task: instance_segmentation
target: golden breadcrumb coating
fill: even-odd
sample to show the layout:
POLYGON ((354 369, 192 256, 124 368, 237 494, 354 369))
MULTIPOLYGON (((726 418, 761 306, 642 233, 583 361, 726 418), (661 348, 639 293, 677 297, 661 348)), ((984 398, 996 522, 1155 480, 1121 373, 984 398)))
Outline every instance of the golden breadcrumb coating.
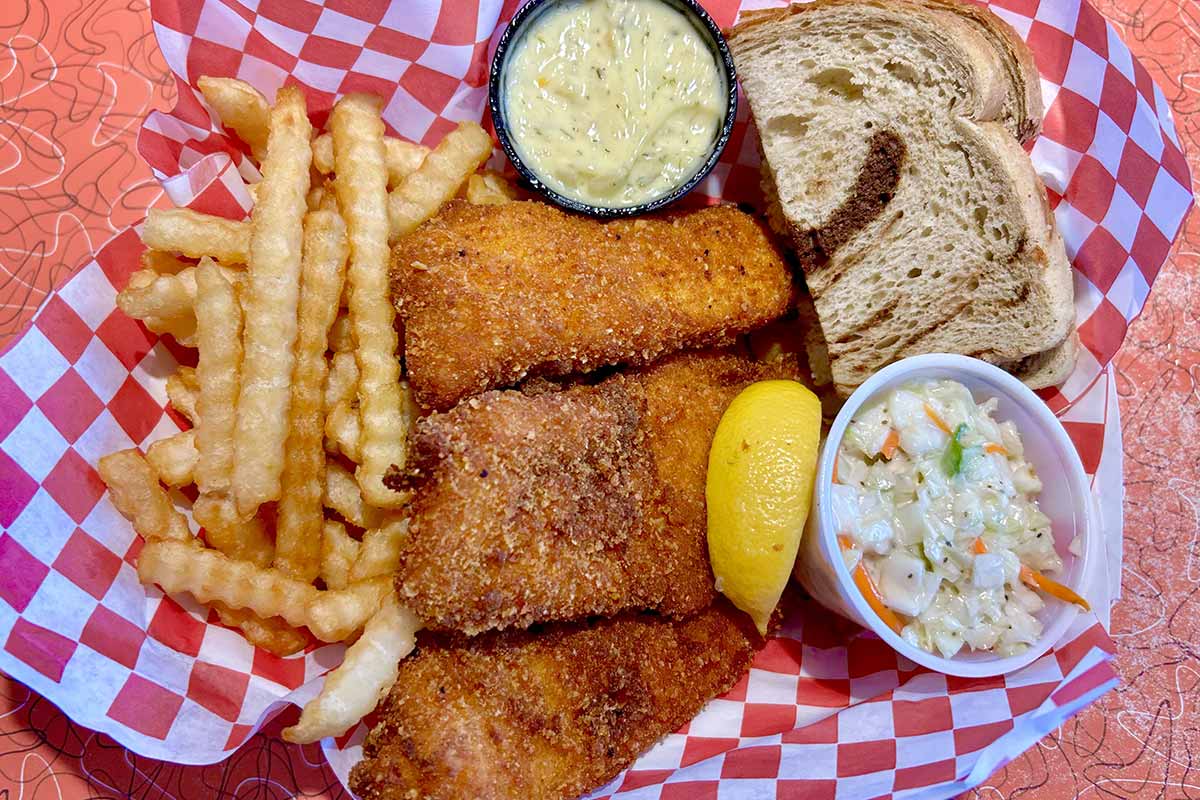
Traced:
POLYGON ((558 623, 532 633, 516 631, 495 632, 470 639, 459 636, 422 638, 417 655, 402 663, 398 680, 379 710, 379 721, 364 742, 364 760, 351 770, 350 786, 361 800, 557 800, 576 797, 609 781, 652 744, 690 720, 710 698, 730 689, 747 669, 761 642, 746 616, 722 601, 681 622, 632 613, 591 623, 558 623))
POLYGON ((415 398, 422 407, 444 411, 463 398, 492 388, 511 386, 528 376, 586 372, 610 364, 641 364, 678 349, 720 344, 785 314, 792 291, 792 273, 758 221, 729 205, 666 216, 605 222, 567 213, 537 201, 484 206, 457 202, 396 244, 392 262, 393 293, 404 328, 404 356, 415 398))
POLYGON ((706 543, 705 485, 709 445, 723 411, 741 389, 755 380, 792 376, 785 364, 764 365, 738 355, 711 352, 675 355, 648 367, 612 376, 595 385, 577 385, 558 391, 494 391, 469 399, 449 412, 429 416, 416 423, 411 452, 411 521, 396 580, 400 599, 431 627, 471 632, 647 608, 678 618, 708 606, 715 594, 706 543))

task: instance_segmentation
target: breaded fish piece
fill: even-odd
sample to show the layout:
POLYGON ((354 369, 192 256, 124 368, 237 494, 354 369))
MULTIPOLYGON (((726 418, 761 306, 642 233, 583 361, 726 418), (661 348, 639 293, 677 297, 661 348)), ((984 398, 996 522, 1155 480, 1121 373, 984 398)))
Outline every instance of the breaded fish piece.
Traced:
POLYGON ((755 380, 790 376, 786 366, 759 364, 743 356, 713 352, 675 355, 646 368, 612 376, 599 383, 532 395, 517 391, 493 391, 470 399, 450 411, 418 420, 410 449, 411 480, 397 489, 413 490, 408 541, 401 554, 396 583, 402 601, 432 628, 473 632, 648 608, 678 618, 707 607, 715 596, 706 543, 705 481, 709 446, 723 411, 740 390, 755 380))
POLYGON ((728 690, 744 674, 761 642, 746 616, 722 601, 683 621, 671 621, 647 614, 629 614, 592 623, 560 623, 535 633, 516 631, 492 633, 471 639, 456 637, 423 639, 415 656, 402 663, 397 682, 379 709, 379 721, 364 743, 364 760, 352 769, 349 785, 361 800, 502 800, 550 800, 573 798, 610 780, 657 740, 688 722, 709 699, 728 690))
POLYGON ((445 411, 463 398, 492 388, 512 386, 528 376, 585 372, 610 364, 641 364, 678 349, 719 344, 784 314, 792 290, 792 274, 760 223, 735 208, 724 205, 667 217, 601 222, 531 201, 484 206, 458 202, 400 241, 392 252, 393 295, 404 326, 404 355, 415 399, 422 407, 445 411))

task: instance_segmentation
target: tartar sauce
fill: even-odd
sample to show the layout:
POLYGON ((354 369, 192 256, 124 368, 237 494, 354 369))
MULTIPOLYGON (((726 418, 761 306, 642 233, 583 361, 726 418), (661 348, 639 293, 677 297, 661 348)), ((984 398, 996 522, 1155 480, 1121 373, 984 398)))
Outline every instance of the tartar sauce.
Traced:
POLYGON ((565 0, 541 14, 515 43, 504 70, 505 111, 513 145, 522 160, 549 188, 566 197, 600 207, 627 207, 659 198, 687 181, 702 167, 719 132, 727 106, 725 80, 710 45, 682 12, 661 0, 565 0))

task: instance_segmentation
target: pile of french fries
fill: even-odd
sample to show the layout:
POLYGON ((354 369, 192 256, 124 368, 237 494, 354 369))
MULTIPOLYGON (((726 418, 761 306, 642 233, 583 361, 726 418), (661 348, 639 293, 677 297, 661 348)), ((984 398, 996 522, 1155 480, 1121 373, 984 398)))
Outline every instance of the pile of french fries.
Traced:
POLYGON ((404 494, 389 487, 385 475, 405 470, 407 433, 417 412, 404 379, 389 285, 389 244, 422 224, 458 193, 477 203, 506 203, 515 192, 498 174, 476 173, 493 151, 490 137, 477 124, 463 122, 432 150, 386 136, 378 97, 348 94, 333 107, 325 133, 313 130, 300 89, 280 88, 273 107, 256 89, 239 80, 205 77, 198 86, 223 123, 246 143, 263 177, 247 187, 254 202, 249 221, 234 221, 182 209, 151 211, 142 234, 148 251, 116 303, 126 314, 198 351, 196 368, 181 368, 166 381, 169 401, 194 427, 148 446, 109 454, 98 465, 114 504, 146 541, 138 560, 139 579, 168 593, 190 593, 255 645, 282 656, 303 649, 312 635, 324 642, 352 641, 341 666, 328 675, 323 689, 284 736, 301 743, 342 734, 372 710, 396 679, 399 661, 411 651, 420 622, 397 602, 392 578, 407 529, 404 494), (204 535, 196 536, 167 489, 192 485, 198 493, 191 514, 204 535))

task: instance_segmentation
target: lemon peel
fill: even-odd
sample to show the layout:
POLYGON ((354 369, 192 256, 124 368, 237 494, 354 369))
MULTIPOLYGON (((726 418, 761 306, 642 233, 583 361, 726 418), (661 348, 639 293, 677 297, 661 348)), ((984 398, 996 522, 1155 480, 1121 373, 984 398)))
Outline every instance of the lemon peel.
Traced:
POLYGON ((800 383, 784 379, 753 383, 736 396, 721 418, 710 448, 706 487, 708 548, 717 588, 738 608, 750 615, 761 634, 766 636, 768 623, 791 574, 811 505, 821 429, 821 406, 817 397, 800 383))

